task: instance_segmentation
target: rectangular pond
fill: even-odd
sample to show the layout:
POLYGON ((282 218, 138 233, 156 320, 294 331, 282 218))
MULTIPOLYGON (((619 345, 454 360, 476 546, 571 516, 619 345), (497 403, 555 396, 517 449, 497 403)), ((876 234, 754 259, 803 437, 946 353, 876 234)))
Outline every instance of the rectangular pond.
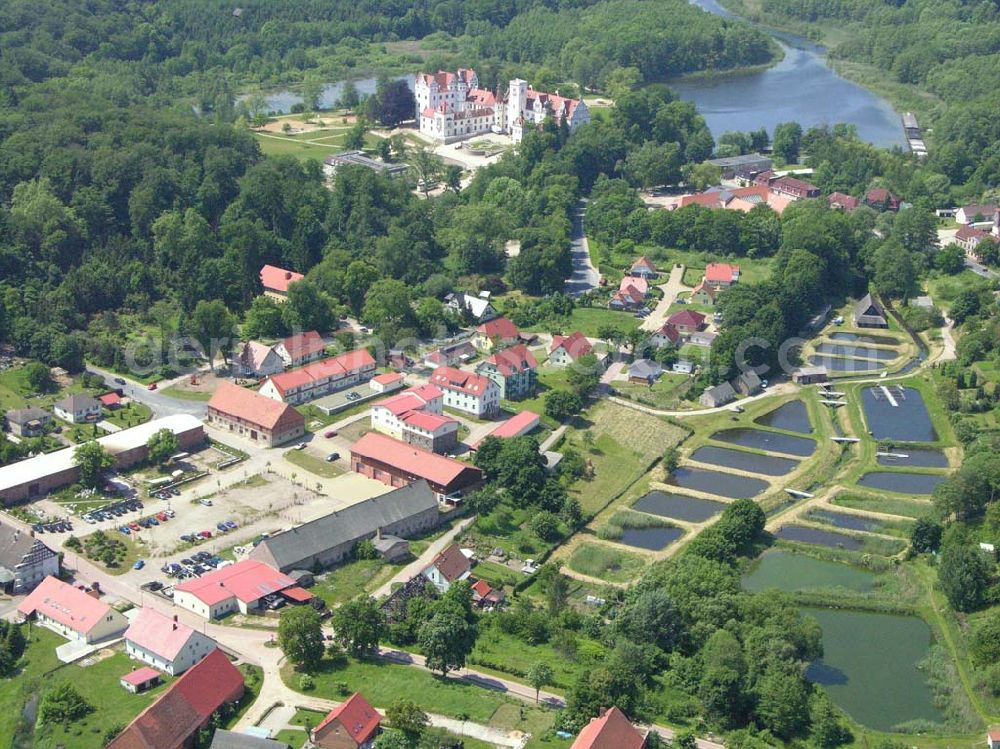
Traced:
POLYGON ((783 458, 747 452, 730 448, 711 446, 704 446, 699 448, 690 456, 691 460, 770 476, 777 476, 787 474, 799 466, 799 461, 788 458, 783 458))
POLYGON ((885 466, 939 468, 947 468, 949 464, 947 457, 942 450, 934 448, 892 447, 887 450, 888 455, 877 455, 877 464, 885 466))
POLYGON ((855 373, 865 373, 884 369, 886 365, 876 360, 838 358, 829 356, 813 355, 808 358, 812 366, 825 366, 829 371, 855 373))
POLYGON ((632 509, 659 516, 692 522, 702 522, 724 511, 726 504, 673 493, 667 493, 659 491, 653 491, 641 497, 634 505, 632 509))
POLYGON ((872 436, 878 440, 893 440, 915 442, 923 442, 936 441, 938 437, 920 392, 912 388, 895 385, 870 387, 862 390, 862 401, 867 424, 872 436))
POLYGON ((768 488, 769 484, 763 480, 716 471, 686 467, 680 467, 672 474, 669 483, 685 489, 690 489, 731 498, 749 498, 755 496, 768 488))
POLYGON ((745 589, 753 591, 776 589, 787 592, 795 592, 816 588, 842 587, 859 592, 868 592, 874 588, 876 577, 874 573, 844 564, 814 558, 806 555, 783 550, 766 551, 750 568, 741 581, 745 589))
POLYGON ((859 723, 876 730, 887 731, 899 724, 914 720, 941 721, 943 716, 934 703, 933 695, 918 665, 926 656, 932 641, 931 630, 924 621, 916 617, 855 611, 803 608, 801 612, 815 618, 821 626, 824 657, 808 666, 806 675, 809 680, 823 687, 834 702, 859 723))
POLYGON ((799 400, 793 400, 757 418, 754 423, 767 427, 808 434, 813 430, 805 403, 799 400))
POLYGON ((878 349, 869 347, 830 343, 822 343, 815 348, 817 353, 843 357, 850 357, 866 359, 875 359, 881 361, 890 361, 900 356, 899 352, 895 350, 885 349, 878 349))
POLYGON ((855 551, 860 550, 865 545, 862 540, 852 536, 831 531, 822 530, 806 526, 792 525, 782 526, 774 535, 780 539, 822 546, 830 548, 837 548, 855 551))
POLYGON ((806 515, 807 519, 828 524, 845 530, 864 531, 875 531, 882 525, 877 519, 846 513, 842 513, 825 510, 812 510, 806 515))
POLYGON ((661 550, 682 537, 685 533, 682 529, 675 527, 652 527, 648 528, 625 528, 621 537, 618 541, 623 544, 634 547, 655 551, 661 550))
POLYGON ((907 494, 914 494, 927 495, 931 494, 937 485, 947 477, 942 475, 880 471, 865 473, 857 482, 861 486, 907 494))
POLYGON ((871 334, 860 334, 845 332, 837 332, 827 336, 832 340, 866 344, 881 345, 899 345, 900 341, 894 337, 871 334))
POLYGON ((763 430, 748 428, 735 428, 720 431, 711 435, 711 439, 754 449, 769 451, 804 457, 812 455, 816 448, 816 442, 808 438, 791 436, 763 430))

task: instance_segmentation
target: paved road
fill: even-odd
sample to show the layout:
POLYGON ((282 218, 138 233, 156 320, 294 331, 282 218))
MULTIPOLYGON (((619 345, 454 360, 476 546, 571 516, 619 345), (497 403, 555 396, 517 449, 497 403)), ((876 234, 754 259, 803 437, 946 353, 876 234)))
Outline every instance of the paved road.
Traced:
POLYGON ((123 388, 125 395, 151 408, 155 417, 163 417, 176 414, 190 414, 202 419, 206 412, 206 403, 199 401, 189 401, 176 398, 163 394, 162 389, 171 385, 188 379, 190 375, 183 375, 172 380, 159 382, 156 390, 149 390, 147 386, 107 370, 89 364, 87 369, 101 376, 110 388, 123 388), (114 380, 122 378, 125 382, 124 386, 114 380))
POLYGON ((680 292, 691 289, 683 284, 685 266, 676 264, 671 270, 667 283, 658 286, 663 292, 663 297, 652 312, 641 322, 640 329, 647 331, 657 331, 667 319, 669 309, 675 302, 680 292))
POLYGON ((1000 279, 1000 274, 973 260, 966 258, 965 261, 965 267, 980 276, 994 280, 1000 279))
POLYGON ((600 280, 600 273, 592 263, 589 248, 589 244, 584 231, 584 217, 587 201, 583 198, 578 203, 573 222, 573 232, 571 240, 571 252, 573 267, 572 276, 566 281, 565 289, 568 294, 575 296, 597 288, 600 280))

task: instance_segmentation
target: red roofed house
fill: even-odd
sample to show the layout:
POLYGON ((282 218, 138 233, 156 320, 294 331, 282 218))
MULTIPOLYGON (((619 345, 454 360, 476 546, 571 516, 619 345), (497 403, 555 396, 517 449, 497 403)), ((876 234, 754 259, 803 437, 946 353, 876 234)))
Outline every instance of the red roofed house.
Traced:
POLYGON ((690 297, 690 302, 696 304, 707 306, 714 306, 716 299, 717 291, 716 287, 709 285, 704 278, 699 283, 692 291, 690 297))
POLYGON ((540 422, 540 417, 536 414, 530 411, 524 410, 503 422, 477 442, 473 447, 477 449, 482 442, 486 437, 511 438, 525 435, 536 429, 540 422))
POLYGON ((174 594, 174 603, 207 619, 216 619, 232 613, 251 613, 258 609, 261 599, 296 585, 293 579, 257 560, 246 559, 231 565, 219 568, 201 577, 188 580, 177 585, 174 594))
POLYGON ((987 734, 987 741, 988 749, 1000 749, 1000 729, 990 729, 987 734))
POLYGON ((864 202, 867 206, 880 211, 891 211, 895 212, 899 210, 900 204, 899 198, 885 188, 872 188, 865 193, 864 202))
POLYGON ((118 408, 121 404, 122 398, 117 392, 110 392, 97 397, 103 407, 110 409, 118 408))
POLYGON ((991 235, 987 232, 971 225, 963 225, 957 231, 955 237, 955 242, 965 251, 966 255, 974 259, 978 259, 979 254, 978 249, 980 243, 986 239, 990 239, 991 235))
POLYGON ((450 367, 438 367, 432 374, 429 381, 443 392, 444 405, 477 417, 489 417, 498 414, 500 409, 500 389, 494 381, 484 376, 450 367))
POLYGON ((279 302, 286 302, 289 285, 301 280, 305 277, 301 274, 271 265, 264 265, 260 272, 260 279, 265 295, 279 302))
POLYGON ((476 372, 492 380, 499 386, 501 399, 513 400, 533 395, 537 382, 537 361, 525 344, 518 344, 494 353, 487 359, 476 366, 476 372))
POLYGON ((486 580, 480 579, 471 585, 471 590, 473 603, 482 608, 487 610, 491 610, 496 607, 501 606, 505 603, 505 595, 503 590, 493 589, 486 580))
POLYGON ((833 192, 826 197, 831 208, 848 212, 852 211, 859 207, 862 203, 858 198, 839 192, 833 192))
POLYGON ((758 174, 754 181, 755 185, 766 185, 774 192, 792 199, 813 198, 819 197, 820 191, 818 187, 809 183, 791 176, 776 176, 774 172, 770 171, 758 174))
POLYGON ((983 220, 989 220, 997 213, 997 206, 988 204, 970 204, 959 208, 955 214, 955 221, 960 224, 966 224, 973 223, 977 217, 981 216, 983 220))
POLYGON ((99 642, 117 635, 126 629, 129 623, 123 615, 90 593, 81 590, 54 577, 48 576, 16 607, 21 619, 26 620, 33 617, 37 623, 72 641, 87 643, 99 642))
POLYGON ((177 676, 190 668, 216 648, 214 640, 179 621, 176 615, 171 617, 150 608, 142 608, 125 633, 126 654, 173 676, 177 676))
POLYGON ((370 380, 369 386, 373 391, 381 393, 388 393, 403 387, 404 383, 404 375, 394 372, 389 372, 377 375, 370 380))
POLYGON ((376 361, 367 349, 358 349, 311 363, 299 368, 286 371, 269 377, 259 389, 261 395, 283 403, 299 404, 343 389, 371 379, 376 373, 376 361))
POLYGON ((371 427, 377 431, 409 444, 438 453, 448 452, 457 445, 459 423, 456 419, 443 415, 444 396, 440 389, 432 384, 413 387, 373 405, 370 419, 371 427))
POLYGON ((733 265, 725 263, 709 263, 706 267, 703 281, 707 284, 716 288, 727 288, 733 284, 738 282, 740 274, 740 267, 737 265, 733 265))
POLYGON ((682 336, 680 331, 676 325, 666 321, 658 330, 654 332, 650 338, 650 344, 658 348, 666 346, 680 346, 682 342, 682 336))
POLYGON ((266 447, 274 447, 304 434, 304 417, 289 405, 269 398, 229 382, 221 382, 207 405, 207 421, 218 428, 259 443, 266 447))
POLYGON ((553 366, 567 366, 581 357, 593 351, 593 346, 581 332, 577 331, 567 336, 555 335, 552 339, 552 343, 550 347, 548 363, 553 366))
POLYGON ((420 479, 426 480, 440 503, 456 502, 461 500, 463 493, 476 487, 482 482, 482 471, 473 465, 420 449, 378 433, 370 432, 361 437, 351 448, 351 469, 355 472, 382 482, 391 487, 401 487, 420 479))
POLYGON ((624 276, 620 283, 619 290, 611 297, 608 307, 614 309, 634 309, 643 306, 648 292, 648 281, 644 278, 632 276, 624 276))
POLYGON ((646 279, 655 278, 657 275, 657 269, 651 260, 644 256, 640 256, 632 265, 629 272, 629 275, 646 279))
POLYGON ((472 565, 470 560, 456 544, 451 544, 437 555, 431 563, 422 573, 441 593, 446 592, 452 584, 468 578, 471 572, 472 565))
POLYGON ((334 709, 311 731, 310 738, 313 744, 324 749, 371 749, 375 738, 380 732, 381 716, 360 693, 356 692, 346 701, 334 709))
POLYGON ((147 690, 157 685, 160 680, 160 673, 154 669, 147 667, 141 667, 129 673, 124 675, 120 679, 120 685, 129 692, 136 694, 147 690))
POLYGON ((275 351, 282 359, 286 367, 298 367, 304 364, 321 358, 325 352, 326 345, 318 331, 313 330, 287 337, 274 346, 275 351))
POLYGON ((499 317, 483 323, 477 327, 471 340, 473 345, 477 350, 487 352, 502 348, 517 343, 520 339, 520 331, 510 320, 504 317, 499 317))
POLYGON ((600 717, 594 718, 583 728, 572 745, 570 749, 644 749, 647 743, 648 732, 639 731, 617 707, 612 707, 604 712, 600 717))
POLYGON ((705 315, 701 313, 690 310, 683 310, 673 314, 668 318, 667 323, 674 326, 681 334, 686 335, 700 331, 704 327, 705 321, 705 315))
POLYGON ((113 740, 107 745, 107 749, 188 749, 193 746, 198 731, 208 723, 214 713, 228 703, 238 702, 244 695, 244 680, 242 674, 218 648, 179 678, 154 702, 139 715, 113 740))

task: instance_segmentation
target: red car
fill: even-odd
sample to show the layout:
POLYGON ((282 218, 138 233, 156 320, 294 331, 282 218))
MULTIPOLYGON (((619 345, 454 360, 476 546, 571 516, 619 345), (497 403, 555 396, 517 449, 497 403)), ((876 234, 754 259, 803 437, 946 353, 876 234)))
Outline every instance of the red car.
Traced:
POLYGON ((156 515, 157 519, 162 522, 167 522, 169 518, 164 512, 161 512, 156 515))
POLYGON ((133 530, 134 531, 138 531, 142 528, 141 527, 137 522, 133 521, 129 523, 129 528, 133 530))
POLYGON ((202 530, 198 535, 203 538, 208 539, 212 537, 212 532, 208 530, 202 530))
POLYGON ((333 438, 337 436, 338 434, 339 433, 335 430, 329 430, 324 433, 324 437, 329 438, 333 438))
POLYGON ((158 386, 156 382, 153 382, 148 385, 148 390, 153 391, 151 390, 156 390, 158 386))

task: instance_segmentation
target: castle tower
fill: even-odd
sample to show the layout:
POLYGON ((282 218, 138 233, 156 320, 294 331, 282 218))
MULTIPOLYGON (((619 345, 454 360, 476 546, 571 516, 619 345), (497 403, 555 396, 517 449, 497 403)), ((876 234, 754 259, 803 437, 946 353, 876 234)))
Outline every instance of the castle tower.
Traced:
POLYGON ((509 82, 509 89, 507 107, 507 121, 508 127, 512 126, 524 116, 526 107, 528 83, 521 79, 514 79, 509 82))

